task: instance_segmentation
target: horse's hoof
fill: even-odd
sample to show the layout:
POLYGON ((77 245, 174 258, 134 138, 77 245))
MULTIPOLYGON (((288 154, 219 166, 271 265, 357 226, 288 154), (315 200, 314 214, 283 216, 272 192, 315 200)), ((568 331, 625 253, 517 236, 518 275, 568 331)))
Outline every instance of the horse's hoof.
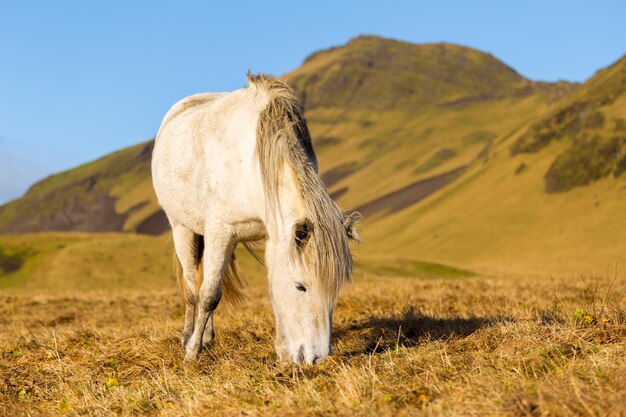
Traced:
POLYGON ((184 360, 187 361, 192 361, 196 360, 199 356, 202 350, 202 345, 197 343, 188 343, 187 347, 185 349, 185 353, 184 360))
POLYGON ((202 344, 204 348, 208 348, 209 347, 213 344, 215 336, 213 331, 209 332, 205 331, 204 336, 203 334, 202 344))
POLYGON ((198 351, 187 349, 185 353, 184 360, 186 362, 191 362, 197 360, 198 357, 200 352, 198 351))

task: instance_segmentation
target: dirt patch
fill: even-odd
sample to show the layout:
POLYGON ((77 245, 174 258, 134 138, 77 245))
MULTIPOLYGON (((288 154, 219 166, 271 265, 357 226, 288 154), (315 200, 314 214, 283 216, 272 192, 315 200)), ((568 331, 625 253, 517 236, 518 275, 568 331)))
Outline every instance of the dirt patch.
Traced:
POLYGON ((159 235, 170 229, 169 223, 165 214, 161 209, 147 218, 138 225, 136 231, 137 233, 151 235, 159 235))
POLYGON ((442 174, 422 180, 417 181, 405 187, 387 194, 363 205, 356 209, 365 216, 371 215, 382 211, 389 214, 394 213, 412 205, 424 199, 452 181, 462 174, 468 166, 466 165, 460 167, 442 174))
POLYGON ((349 189, 349 187, 343 187, 330 194, 331 199, 336 200, 338 199, 347 193, 349 189))
POLYGON ((331 136, 321 136, 313 141, 316 149, 322 149, 328 147, 330 147, 336 145, 341 142, 337 137, 331 136))
POLYGON ((360 169, 358 162, 352 161, 335 167, 321 175, 321 178, 327 188, 329 188, 351 175, 360 169))
POLYGON ((110 196, 101 194, 90 203, 82 205, 80 200, 76 200, 77 205, 71 205, 68 210, 55 213, 53 221, 48 224, 49 230, 80 231, 100 232, 105 231, 121 231, 127 217, 125 214, 118 214, 115 210, 116 199, 110 196))
POLYGON ((37 208, 33 210, 38 216, 25 216, 2 229, 2 233, 20 233, 36 231, 81 231, 90 232, 121 231, 127 218, 127 214, 118 214, 115 210, 116 199, 106 194, 93 192, 89 199, 69 196, 62 200, 54 200, 58 207, 53 210, 49 210, 48 203, 57 197, 54 193, 39 201, 37 208))

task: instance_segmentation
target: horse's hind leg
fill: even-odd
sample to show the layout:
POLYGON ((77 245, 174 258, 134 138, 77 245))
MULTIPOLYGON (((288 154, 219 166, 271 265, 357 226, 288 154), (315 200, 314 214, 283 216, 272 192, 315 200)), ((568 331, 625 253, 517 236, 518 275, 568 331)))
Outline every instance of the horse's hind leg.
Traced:
POLYGON ((212 329, 212 318, 213 312, 219 303, 222 294, 221 285, 228 262, 231 257, 233 249, 232 232, 222 227, 207 228, 204 236, 203 271, 203 280, 199 290, 196 317, 193 333, 188 342, 186 347, 185 360, 195 359, 201 351, 204 337, 205 329, 212 329))
MULTIPOLYGON (((198 239, 196 249, 196 259, 200 259, 199 264, 197 268, 198 273, 197 276, 197 287, 198 289, 203 281, 203 269, 202 254, 204 250, 204 236, 196 236, 198 239)), ((211 315, 206 323, 202 339, 202 346, 207 347, 213 342, 214 338, 213 316, 211 315)), ((194 315, 191 319, 187 318, 186 320, 191 320, 190 325, 191 331, 186 335, 188 339, 193 331, 194 325, 193 323, 195 319, 195 308, 194 311, 194 315)), ((185 345, 182 346, 185 348, 185 345)))
POLYGON ((208 347, 213 341, 215 336, 213 322, 213 315, 211 314, 206 323, 202 339, 202 343, 203 347, 208 347))
POLYGON ((180 285, 184 296, 185 304, 185 317, 184 328, 181 337, 181 343, 184 350, 194 330, 194 324, 197 299, 196 291, 197 285, 198 263, 197 246, 198 236, 182 225, 171 222, 174 245, 176 256, 182 270, 182 275, 180 285))

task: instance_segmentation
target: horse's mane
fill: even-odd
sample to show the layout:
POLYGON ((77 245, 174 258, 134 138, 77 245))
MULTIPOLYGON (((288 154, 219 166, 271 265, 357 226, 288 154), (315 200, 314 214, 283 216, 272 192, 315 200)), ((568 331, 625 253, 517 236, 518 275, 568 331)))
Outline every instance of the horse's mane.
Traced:
POLYGON ((343 224, 343 213, 329 196, 323 183, 317 173, 317 162, 311 143, 310 133, 299 102, 291 87, 279 79, 263 74, 252 75, 248 72, 248 86, 264 92, 268 95, 268 103, 260 113, 257 128, 257 146, 261 175, 269 211, 276 214, 279 209, 278 198, 278 186, 284 171, 282 167, 285 162, 293 170, 298 188, 307 212, 307 218, 312 224, 311 236, 302 253, 297 250, 295 238, 292 241, 292 256, 304 256, 304 264, 311 268, 323 288, 330 297, 335 298, 343 284, 351 281, 352 261, 347 234, 343 224))

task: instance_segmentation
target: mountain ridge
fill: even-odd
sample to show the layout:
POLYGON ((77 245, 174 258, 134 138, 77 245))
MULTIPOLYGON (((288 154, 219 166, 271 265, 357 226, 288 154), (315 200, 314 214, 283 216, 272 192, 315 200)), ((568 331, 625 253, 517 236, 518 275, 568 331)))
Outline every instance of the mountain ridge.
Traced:
MULTIPOLYGON (((554 173, 565 172, 564 178, 579 178, 567 169, 585 172, 603 165, 601 155, 614 154, 609 174, 617 171, 624 146, 604 149, 605 140, 611 143, 618 118, 626 119, 626 97, 622 88, 622 58, 581 85, 565 82, 549 83, 527 80, 491 55, 465 47, 446 44, 416 45, 369 36, 354 39, 346 45, 316 52, 306 59, 303 65, 284 76, 303 101, 323 179, 333 197, 345 208, 359 208, 368 215, 362 226, 365 236, 372 237, 362 251, 371 256, 398 256, 458 264, 467 262, 473 268, 497 268, 502 259, 517 259, 509 266, 532 269, 544 267, 564 268, 563 263, 541 257, 553 250, 557 254, 571 253, 584 267, 590 264, 593 257, 619 256, 616 248, 607 249, 611 242, 626 240, 618 228, 609 228, 602 222, 620 220, 625 209, 619 197, 624 175, 604 175, 606 168, 592 181, 573 181, 569 187, 547 185, 554 173), (578 134, 547 141, 531 151, 516 151, 520 144, 533 143, 544 127, 560 126, 555 120, 565 109, 572 113, 572 120, 592 120, 578 123, 578 134), (576 102, 597 102, 603 124, 576 102), (589 230, 595 230, 597 248, 580 253, 589 230), (588 152, 593 158, 569 158, 594 141, 598 144, 588 152), (586 204, 602 189, 605 204, 598 207, 586 204), (550 236, 543 245, 533 243, 549 230, 550 236), (581 207, 601 213, 587 218, 581 207), (515 247, 529 248, 527 252, 517 253, 515 247)), ((167 222, 155 199, 149 176, 151 141, 113 153, 83 166, 55 175, 33 186, 23 198, 0 207, 0 234, 47 230, 105 230, 157 234, 167 230, 167 222)))

